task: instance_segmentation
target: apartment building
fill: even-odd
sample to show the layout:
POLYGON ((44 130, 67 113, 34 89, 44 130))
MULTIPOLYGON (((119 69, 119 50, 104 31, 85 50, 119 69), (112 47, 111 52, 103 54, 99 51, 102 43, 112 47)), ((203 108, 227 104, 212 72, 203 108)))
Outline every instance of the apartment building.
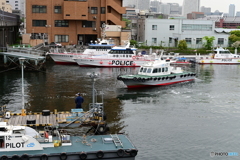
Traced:
POLYGON ((122 5, 122 0, 57 0, 33 0, 29 1, 26 1, 26 34, 23 38, 23 43, 31 43, 32 40, 37 39, 42 39, 46 42, 58 42, 64 45, 73 44, 86 44, 96 40, 101 37, 101 28, 103 24, 110 25, 120 25, 121 27, 125 27, 125 23, 122 19, 122 14, 126 14, 126 9, 122 5))
POLYGON ((7 0, 0 0, 0 10, 3 10, 1 11, 12 13, 12 6, 5 1, 7 0))

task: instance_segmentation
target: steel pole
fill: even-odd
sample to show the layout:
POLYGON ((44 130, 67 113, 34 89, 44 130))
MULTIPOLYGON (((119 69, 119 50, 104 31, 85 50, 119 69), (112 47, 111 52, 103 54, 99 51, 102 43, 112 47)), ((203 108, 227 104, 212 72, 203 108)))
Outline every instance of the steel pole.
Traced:
POLYGON ((22 76, 22 109, 24 109, 25 108, 24 103, 25 105, 24 92, 24 62, 25 58, 19 58, 20 64, 21 64, 22 76))

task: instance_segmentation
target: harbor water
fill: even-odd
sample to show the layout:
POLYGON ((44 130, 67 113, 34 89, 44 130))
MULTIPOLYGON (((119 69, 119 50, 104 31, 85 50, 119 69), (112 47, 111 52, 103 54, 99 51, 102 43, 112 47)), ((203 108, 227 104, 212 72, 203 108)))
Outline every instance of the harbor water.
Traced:
MULTIPOLYGON (((139 68, 82 68, 76 65, 56 65, 52 63, 48 63, 44 72, 24 72, 25 107, 28 111, 39 112, 45 109, 52 111, 56 109, 59 111, 69 111, 75 107, 74 100, 76 93, 81 92, 84 98, 83 109, 88 110, 89 105, 92 101, 92 80, 88 75, 94 72, 99 73, 99 77, 95 83, 96 100, 99 102, 104 102, 104 107, 107 117, 107 122, 110 129, 109 133, 125 132, 139 150, 136 160, 197 160, 202 159, 206 160, 211 159, 239 159, 240 149, 240 129, 239 125, 240 115, 240 65, 194 65, 183 67, 187 70, 196 72, 197 76, 196 81, 167 86, 138 89, 127 89, 123 82, 116 79, 119 74, 136 74, 139 68)), ((13 112, 20 112, 22 105, 22 101, 21 70, 17 71, 12 71, 0 72, 0 105, 7 105, 7 108, 13 112)))

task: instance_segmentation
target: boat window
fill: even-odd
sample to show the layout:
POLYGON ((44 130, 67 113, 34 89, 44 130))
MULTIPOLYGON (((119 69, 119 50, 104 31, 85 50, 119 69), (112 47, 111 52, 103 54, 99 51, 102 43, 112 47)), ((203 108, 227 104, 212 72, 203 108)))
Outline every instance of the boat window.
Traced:
POLYGON ((161 68, 158 68, 158 72, 161 73, 161 68))
POLYGON ((165 72, 168 72, 168 67, 166 67, 165 70, 165 72))
POLYGON ((148 68, 147 73, 151 73, 152 71, 152 69, 150 68, 148 68))
POLYGON ((148 68, 144 68, 143 71, 143 73, 146 73, 147 69, 148 68))
POLYGON ((158 72, 158 68, 154 68, 153 71, 153 73, 157 73, 158 72))
POLYGON ((0 131, 2 131, 6 132, 8 130, 4 127, 2 127, 1 126, 0 131))
POLYGON ((162 72, 166 72, 165 71, 164 69, 166 68, 162 68, 162 72))
POLYGON ((143 70, 143 68, 141 67, 139 72, 142 72, 143 70))
POLYGON ((5 144, 4 146, 4 136, 0 136, 0 148, 4 148, 5 144))

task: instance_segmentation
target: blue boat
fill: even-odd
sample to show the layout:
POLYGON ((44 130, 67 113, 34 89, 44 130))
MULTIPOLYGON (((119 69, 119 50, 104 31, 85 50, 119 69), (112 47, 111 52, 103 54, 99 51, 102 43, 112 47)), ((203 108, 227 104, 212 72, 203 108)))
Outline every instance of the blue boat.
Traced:
POLYGON ((134 160, 136 156, 138 151, 136 148, 126 135, 122 134, 98 135, 84 136, 73 136, 63 130, 58 129, 58 127, 53 128, 49 131, 49 126, 41 131, 36 131, 35 129, 25 126, 15 126, 9 125, 5 122, 0 122, 0 153, 1 151, 0 160, 7 160, 9 159, 14 160, 77 160, 99 159, 124 160, 134 160))

